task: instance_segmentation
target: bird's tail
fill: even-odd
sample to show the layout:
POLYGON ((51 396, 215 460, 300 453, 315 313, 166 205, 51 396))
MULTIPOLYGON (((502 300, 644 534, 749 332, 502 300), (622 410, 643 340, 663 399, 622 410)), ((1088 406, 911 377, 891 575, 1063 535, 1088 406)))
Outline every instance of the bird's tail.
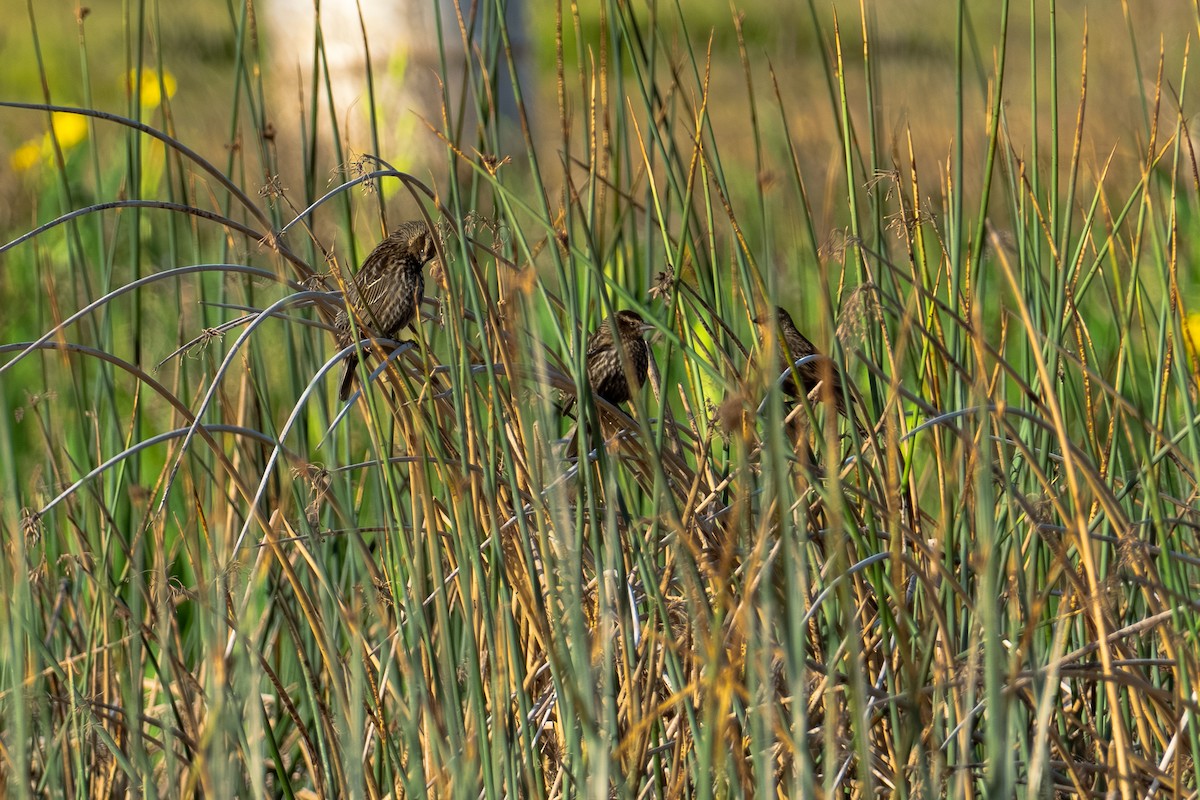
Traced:
POLYGON ((356 373, 356 368, 358 361, 358 357, 356 353, 351 353, 345 357, 339 392, 339 401, 344 402, 349 398, 353 385, 356 373))
POLYGON ((560 400, 555 406, 559 420, 572 415, 572 411, 577 398, 573 394, 560 400))
POLYGON ((577 416, 572 413, 576 402, 576 397, 572 395, 555 404, 559 420, 570 417, 577 420, 571 426, 566 435, 567 445, 564 451, 564 456, 569 459, 576 458, 579 452, 579 438, 581 431, 577 416))

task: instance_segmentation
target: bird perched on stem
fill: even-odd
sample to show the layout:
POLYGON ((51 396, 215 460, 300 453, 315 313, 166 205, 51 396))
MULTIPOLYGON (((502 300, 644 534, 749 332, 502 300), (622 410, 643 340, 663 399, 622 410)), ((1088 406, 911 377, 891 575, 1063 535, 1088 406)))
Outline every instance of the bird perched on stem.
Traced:
POLYGON ((649 348, 643 337, 644 332, 650 327, 636 311, 622 310, 603 323, 588 339, 585 356, 588 378, 593 394, 615 405, 627 402, 646 380, 649 362, 649 348), (612 333, 615 320, 617 336, 612 333), (630 380, 637 384, 631 387, 630 380))
POLYGON ((831 359, 821 354, 812 342, 799 331, 787 311, 777 306, 774 314, 760 314, 754 321, 759 328, 761 339, 766 340, 765 332, 773 325, 777 327, 777 337, 782 366, 786 368, 807 357, 817 356, 797 365, 781 385, 782 391, 788 396, 799 399, 801 395, 794 377, 799 377, 805 398, 820 385, 822 390, 820 396, 823 401, 831 399, 837 412, 851 421, 862 435, 866 433, 865 429, 847 408, 840 374, 831 359))
MULTIPOLYGON (((416 316, 424 291, 423 266, 436 255, 434 239, 425 220, 411 220, 403 223, 371 251, 356 274, 346 280, 345 301, 353 313, 359 335, 365 338, 395 338, 416 316)), ((334 320, 338 348, 345 348, 356 340, 347 310, 343 307, 334 320)), ((345 358, 338 399, 343 402, 350 396, 359 355, 352 351, 345 358)))
MULTIPOLYGON (((585 354, 585 365, 592 394, 616 406, 629 401, 646 381, 649 365, 649 348, 643 337, 644 332, 650 327, 636 311, 622 310, 603 322, 587 339, 585 354), (617 334, 613 336, 614 324, 617 334), (630 385, 631 378, 635 385, 630 385)), ((568 457, 574 457, 578 450, 578 441, 573 435, 567 450, 568 457)), ((576 398, 570 398, 562 409, 563 414, 568 414, 576 398)))

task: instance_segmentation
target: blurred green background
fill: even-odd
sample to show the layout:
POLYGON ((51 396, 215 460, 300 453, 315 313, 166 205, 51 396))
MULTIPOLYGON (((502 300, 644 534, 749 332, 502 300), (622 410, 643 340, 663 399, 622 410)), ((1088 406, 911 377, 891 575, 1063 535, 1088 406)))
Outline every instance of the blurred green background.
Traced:
POLYGON ((371 68, 356 63, 362 34, 315 43, 310 4, 7 2, 0 17, 0 100, 82 106, 138 119, 200 153, 200 160, 111 122, 0 107, 0 242, 95 203, 146 202, 89 214, 0 252, 0 534, 5 542, 0 582, 0 727, 4 762, 46 798, 142 785, 145 795, 412 796, 677 796, 682 786, 700 796, 849 796, 1010 797, 1194 790, 1196 643, 1198 417, 1187 309, 1195 306, 1197 176, 1182 125, 1196 117, 1183 66, 1199 10, 1187 1, 1018 3, 1001 31, 1000 2, 604 2, 522 7, 511 30, 485 20, 465 81, 456 75, 457 26, 430 34, 432 8, 367 24, 371 68), (356 267, 394 221, 434 207, 395 179, 343 190, 296 225, 302 209, 369 166, 361 154, 374 152, 431 185, 443 207, 445 265, 431 269, 419 344, 346 415, 315 376, 334 354, 311 306, 266 319, 234 352, 238 316, 293 299, 311 271, 356 267), (761 304, 780 301, 859 387, 869 441, 831 414, 811 428, 819 473, 781 415, 799 413, 752 366, 761 304), (619 414, 579 402, 579 426, 608 437, 591 462, 566 455, 558 392, 581 391, 586 335, 616 306, 646 310, 662 380, 619 414), (511 34, 531 131, 479 110, 509 102, 492 53, 511 34), (61 343, 91 350, 11 354, 105 293, 162 275, 61 329, 61 343), (998 133, 989 130, 1000 42, 1008 41, 998 133), (195 336, 198 343, 156 372, 153 366, 195 336), (198 413, 206 428, 180 448, 198 413), (727 401, 744 424, 722 426, 727 401), (172 268, 216 265, 178 278, 172 268))
MULTIPOLYGON (((751 0, 731 5, 707 0, 682 0, 682 22, 672 4, 655 4, 657 24, 669 35, 689 35, 700 48, 711 37, 712 69, 709 113, 732 174, 758 177, 768 197, 786 164, 766 162, 758 176, 736 14, 757 97, 768 100, 773 93, 766 67, 774 69, 796 149, 819 205, 814 211, 832 227, 841 223, 832 210, 822 214, 841 156, 835 113, 820 49, 831 52, 835 13, 839 19, 847 74, 860 75, 863 61, 858 2, 779 3, 751 0)), ((1119 187, 1140 177, 1138 164, 1148 139, 1141 92, 1152 90, 1161 52, 1169 87, 1180 70, 1189 34, 1195 34, 1193 9, 1186 0, 1146 0, 1135 4, 1078 0, 1058 3, 1060 144, 1068 153, 1073 141, 1082 66, 1082 30, 1088 30, 1088 89, 1081 180, 1090 183, 1111 154, 1110 176, 1119 187)), ((875 93, 881 143, 899 163, 905 163, 910 130, 923 175, 945 174, 955 131, 957 4, 940 0, 865 3, 879 85, 875 93)), ((126 113, 129 63, 122 2, 98 2, 81 9, 68 2, 31 4, 27 9, 10 0, 0 38, 0 98, 79 105, 126 113), (49 86, 40 85, 39 58, 45 69, 49 86), (82 66, 80 42, 86 43, 88 67, 82 66), (36 28, 38 49, 27 31, 36 28)), ((215 160, 231 140, 229 97, 237 44, 230 35, 238 8, 216 0, 148 5, 146 66, 153 69, 158 60, 179 84, 171 107, 176 137, 215 160)), ((1014 3, 1009 24, 1010 57, 1005 70, 1005 122, 1015 143, 1029 141, 1033 109, 1046 118, 1051 100, 1044 84, 1034 103, 1031 70, 1048 70, 1047 58, 1034 65, 1027 43, 1034 37, 1048 53, 1050 21, 1043 2, 1014 3)), ((999 25, 999 2, 967 2, 964 100, 970 125, 963 135, 967 159, 983 159, 987 142, 982 135, 999 25)), ((528 103, 547 112, 535 115, 539 143, 553 142, 558 128, 554 45, 555 17, 552 8, 526 4, 520 15, 528 31, 528 75, 522 75, 528 103)), ((0 167, 0 230, 11 232, 32 222, 34 179, 6 157, 0 167)), ((305 91, 295 67, 271 62, 271 51, 280 49, 270 30, 260 24, 261 48, 276 74, 268 76, 268 109, 289 109, 270 116, 279 130, 302 125, 287 101, 305 91)), ((45 119, 35 113, 0 110, 0 143, 10 155, 45 131, 45 119)), ((581 3, 578 10, 585 40, 596 40, 601 4, 581 3)), ((391 57, 392 30, 368 31, 376 59, 391 57)), ((857 118, 865 113, 864 91, 852 83, 850 92, 857 118)), ((780 127, 767 115, 760 122, 767 136, 781 136, 780 127)), ((309 20, 312 8, 300 4, 283 12, 309 20)), ((434 83, 433 71, 422 71, 404 80, 434 83)), ((1172 118, 1177 100, 1164 96, 1162 114, 1172 118)), ((639 17, 650 18, 651 3, 632 4, 639 17)), ((416 124, 413 135, 435 142, 425 125, 416 124)), ((360 95, 341 99, 364 113, 360 95)), ((927 178, 925 190, 935 197, 942 193, 927 178)), ((575 39, 569 23, 564 32, 567 43, 575 39)), ((1186 117, 1194 105, 1180 97, 1186 117)), ((297 33, 301 49, 312 45, 297 33)), ((1043 145, 1050 131, 1042 125, 1043 145)), ((763 149, 778 151, 769 140, 763 149)))

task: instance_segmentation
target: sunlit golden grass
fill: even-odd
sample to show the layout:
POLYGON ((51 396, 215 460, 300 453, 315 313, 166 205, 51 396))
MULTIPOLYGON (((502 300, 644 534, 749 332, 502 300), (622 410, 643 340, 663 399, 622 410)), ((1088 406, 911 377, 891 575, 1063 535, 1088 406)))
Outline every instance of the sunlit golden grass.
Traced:
MULTIPOLYGON (((709 123, 711 69, 703 44, 611 1, 593 43, 569 8, 560 10, 560 142, 501 150, 503 122, 487 115, 461 136, 447 86, 440 182, 428 183, 364 155, 336 176, 285 173, 261 117, 247 114, 245 144, 220 168, 157 125, 105 113, 5 103, 6 113, 89 120, 94 134, 38 156, 45 223, 6 235, 0 474, 5 557, 0 689, 4 773, 12 796, 535 797, 1194 797, 1197 789, 1197 444, 1189 227, 1198 187, 1182 114, 1167 98, 1187 77, 1160 75, 1146 102, 1153 126, 1138 179, 1111 183, 1101 167, 1085 195, 1077 146, 1028 159, 999 116, 1012 89, 998 84, 983 120, 957 107, 963 129, 989 141, 987 160, 951 158, 942 174, 923 173, 913 141, 887 152, 871 117, 850 99, 887 67, 846 38, 858 19, 826 31, 843 172, 819 212, 788 127, 791 111, 770 75, 748 66, 747 118, 763 168, 751 181, 723 167, 724 142, 709 123), (341 303, 330 270, 355 266, 385 229, 422 216, 439 231, 421 322, 372 367, 375 379, 346 407, 333 403, 339 364, 329 323, 341 303), (752 319, 779 302, 842 368, 863 432, 814 402, 791 403, 764 369, 752 319), (649 385, 625 407, 590 400, 582 362, 586 335, 616 308, 634 308, 654 324, 649 385), (623 65, 584 57, 603 41, 629 48, 623 65), (774 190, 806 213, 784 216, 761 193, 769 170, 774 190)), ((484 109, 497 64, 471 61, 465 91, 484 109)), ((505 29, 489 18, 472 59, 505 52, 505 29)), ((1088 117, 1065 108, 1054 122, 1082 141, 1088 117)), ((239 97, 260 97, 257 70, 245 69, 239 97)), ((341 144, 314 137, 304 163, 341 144)))

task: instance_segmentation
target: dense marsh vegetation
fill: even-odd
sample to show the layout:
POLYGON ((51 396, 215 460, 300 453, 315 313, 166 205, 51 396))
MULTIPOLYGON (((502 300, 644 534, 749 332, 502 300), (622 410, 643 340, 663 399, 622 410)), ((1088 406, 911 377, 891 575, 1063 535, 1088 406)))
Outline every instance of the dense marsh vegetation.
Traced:
MULTIPOLYGON (((512 39, 491 4, 481 5, 462 86, 445 85, 442 114, 427 119, 439 162, 403 172, 341 140, 320 80, 312 82, 304 121, 273 118, 248 8, 230 8, 227 151, 177 137, 172 56, 127 33, 128 107, 3 101, 3 114, 42 117, 46 130, 10 153, 32 207, 0 240, 0 534, 4 542, 0 613, 0 763, 10 796, 535 797, 1196 797, 1200 650, 1197 351, 1187 335, 1197 253, 1190 243, 1200 179, 1189 129, 1186 59, 1129 64, 1138 92, 1121 173, 1086 155, 1090 95, 1058 92, 1089 69, 1084 29, 1058 32, 1053 2, 1028 9, 1049 40, 1010 27, 1007 2, 992 30, 956 6, 957 96, 928 98, 954 121, 940 159, 877 113, 888 60, 872 51, 875 12, 797 15, 825 67, 822 106, 840 144, 831 170, 814 178, 791 130, 807 113, 790 105, 783 75, 746 45, 746 26, 767 29, 765 6, 697 26, 684 6, 606 0, 590 11, 560 4, 549 30, 553 93, 527 114, 530 82, 501 87, 512 39), (439 231, 421 319, 359 398, 335 403, 338 363, 330 322, 341 306, 335 269, 354 269, 388 229, 418 217, 439 231), (780 303, 843 370, 863 431, 816 403, 792 403, 760 363, 755 317, 780 303), (627 307, 653 324, 650 385, 622 408, 584 399, 564 418, 565 399, 588 396, 583 343, 604 317, 627 307), (1026 86, 1003 79, 1010 58, 1030 61, 1026 86), (740 108, 740 131, 711 122, 733 104, 740 108), (517 118, 500 118, 494 97, 513 96, 517 118), (1019 105, 1025 139, 1007 125, 1019 105)), ((131 33, 159 20, 136 3, 126 13, 131 33)))

